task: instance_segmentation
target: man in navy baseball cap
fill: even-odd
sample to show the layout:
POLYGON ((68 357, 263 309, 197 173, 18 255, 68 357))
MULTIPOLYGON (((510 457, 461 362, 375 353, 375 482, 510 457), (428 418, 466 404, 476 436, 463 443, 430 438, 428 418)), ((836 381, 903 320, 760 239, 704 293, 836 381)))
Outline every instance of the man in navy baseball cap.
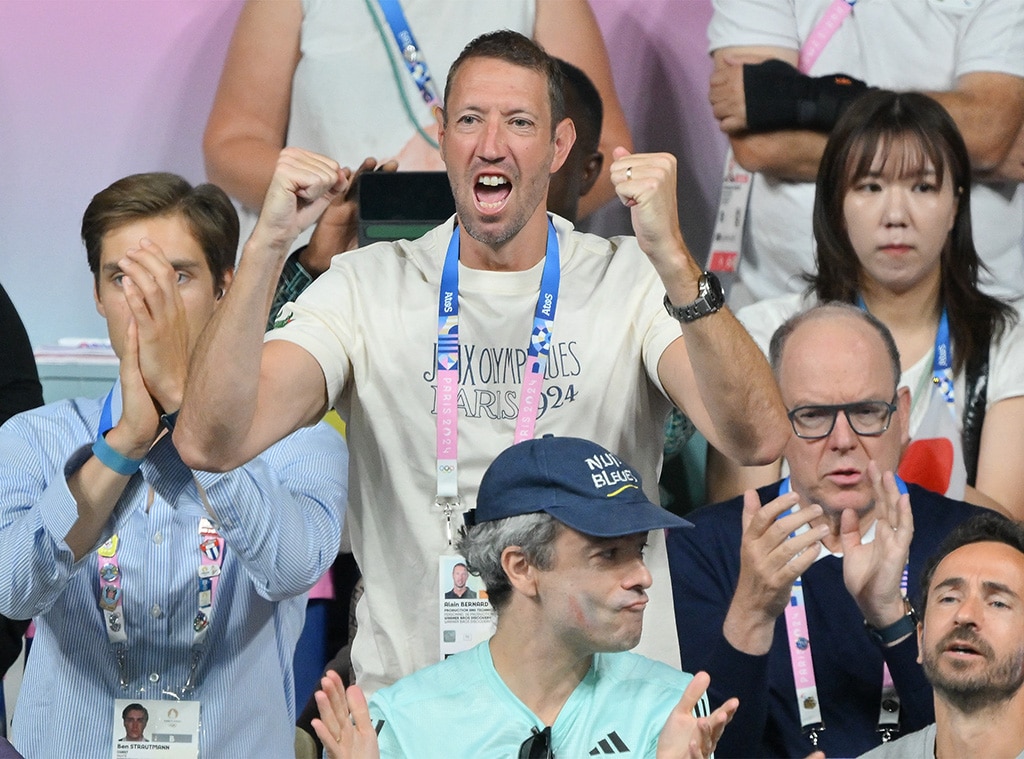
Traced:
POLYGON ((563 524, 585 534, 598 537, 616 537, 668 527, 692 527, 691 523, 654 504, 645 496, 639 474, 625 462, 596 443, 578 438, 548 436, 529 440, 508 448, 493 461, 481 481, 474 518, 476 524, 523 514, 545 512, 563 524))
POLYGON ((376 692, 368 705, 356 685, 343 694, 339 678, 331 673, 316 696, 323 720, 313 722, 330 759, 371 756, 389 757, 416 756, 508 756, 524 758, 622 754, 675 757, 709 756, 739 703, 733 698, 710 715, 705 693, 710 678, 703 672, 695 676, 630 652, 640 637, 651 577, 642 553, 650 530, 691 525, 646 499, 638 473, 615 455, 595 443, 575 438, 547 436, 514 445, 495 458, 481 481, 473 523, 457 544, 471 573, 481 576, 498 619, 491 639, 376 692))

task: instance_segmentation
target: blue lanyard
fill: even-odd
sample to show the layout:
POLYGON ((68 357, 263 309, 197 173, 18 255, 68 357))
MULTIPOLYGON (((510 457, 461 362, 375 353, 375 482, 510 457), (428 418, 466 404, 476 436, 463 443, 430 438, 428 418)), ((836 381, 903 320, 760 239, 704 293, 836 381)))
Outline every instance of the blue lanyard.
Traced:
MULTIPOLYGON (((553 323, 557 304, 560 279, 560 260, 557 236, 553 223, 549 219, 546 252, 540 287, 540 292, 535 310, 534 324, 528 349, 528 366, 530 371, 543 375, 550 347, 553 323), (531 365, 530 358, 536 363, 531 365)), ((452 234, 446 254, 442 273, 438 312, 439 320, 439 333, 437 355, 437 366, 439 370, 458 369, 459 356, 458 327, 459 306, 458 299, 458 271, 460 244, 459 230, 457 226, 452 234)))
MULTIPOLYGON (((945 307, 943 307, 936 335, 933 354, 932 382, 939 390, 952 412, 955 398, 952 368, 952 350, 948 315, 945 307)), ((869 311, 862 297, 858 296, 857 304, 863 311, 869 311)))
POLYGON ((115 384, 108 393, 104 400, 100 416, 98 433, 101 437, 113 427, 113 401, 117 384, 115 384))
POLYGON ((949 324, 946 309, 943 308, 936 336, 933 361, 933 382, 942 394, 951 410, 954 403, 954 388, 952 370, 952 353, 949 324))
POLYGON ((413 36, 403 10, 398 0, 377 0, 382 12, 393 34, 401 56, 411 77, 419 90, 425 103, 432 107, 441 105, 433 80, 421 49, 413 36))

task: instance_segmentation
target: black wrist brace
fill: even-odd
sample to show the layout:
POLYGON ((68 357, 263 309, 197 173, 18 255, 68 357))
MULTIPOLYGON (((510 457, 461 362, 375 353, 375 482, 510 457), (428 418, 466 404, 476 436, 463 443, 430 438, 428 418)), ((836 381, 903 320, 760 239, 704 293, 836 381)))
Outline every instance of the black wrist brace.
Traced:
POLYGON ((805 129, 828 133, 854 99, 870 88, 863 82, 841 73, 814 78, 806 76, 790 65, 778 59, 770 59, 760 64, 745 64, 743 68, 744 88, 748 129, 754 132, 787 129, 805 129))

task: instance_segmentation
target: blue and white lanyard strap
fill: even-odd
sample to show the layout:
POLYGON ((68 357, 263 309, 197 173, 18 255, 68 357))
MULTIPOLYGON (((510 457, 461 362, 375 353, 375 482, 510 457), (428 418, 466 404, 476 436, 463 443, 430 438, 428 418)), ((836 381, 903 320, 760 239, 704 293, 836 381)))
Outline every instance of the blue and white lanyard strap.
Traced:
MULTIPOLYGON (((942 395, 951 414, 955 416, 955 402, 954 381, 952 367, 952 348, 947 310, 943 306, 936 334, 933 353, 932 374, 932 383, 942 395)), ((858 306, 867 312, 867 307, 862 297, 858 296, 858 306)))
MULTIPOLYGON (((189 673, 184 690, 188 691, 195 687, 195 677, 202 649, 213 615, 213 603, 225 552, 225 542, 209 519, 204 517, 199 520, 198 537, 199 560, 197 574, 197 612, 193 622, 193 642, 189 673)), ((115 533, 97 551, 97 568, 99 579, 99 604, 109 642, 113 649, 118 666, 120 686, 124 688, 128 687, 126 660, 127 641, 122 580, 123 576, 119 561, 120 539, 115 533)), ((113 428, 115 386, 107 394, 101 410, 98 432, 101 436, 113 428)))
MULTIPOLYGON (((115 533, 97 551, 97 569, 99 581, 99 605, 109 643, 113 651, 118 667, 119 684, 123 689, 128 686, 126 662, 126 651, 127 639, 125 625, 121 571, 118 558, 118 537, 115 533)), ((113 408, 116 384, 105 397, 101 410, 98 431, 98 436, 103 437, 113 426, 113 408)))
POLYGON ((422 51, 414 38, 399 0, 378 0, 379 5, 395 39, 401 56, 411 77, 419 90, 424 101, 432 110, 441 107, 441 102, 422 51))
POLYGON ((116 384, 108 393, 103 402, 99 424, 98 435, 103 436, 113 428, 113 406, 116 384))
MULTIPOLYGON (((801 577, 798 577, 793 584, 790 601, 785 610, 785 619, 798 709, 802 729, 810 738, 812 745, 818 746, 819 735, 825 728, 822 717, 813 664, 813 658, 801 577)), ((878 725, 884 741, 888 741, 894 731, 898 730, 900 702, 888 665, 883 661, 882 684, 878 725)), ((901 592, 905 599, 907 595, 909 567, 905 565, 901 579, 901 592)), ((780 485, 779 496, 790 492, 790 480, 787 476, 780 485)), ((895 478, 901 494, 908 492, 905 484, 901 479, 895 478)), ((789 514, 792 510, 787 510, 779 519, 789 514)))
MULTIPOLYGON (((441 280, 438 311, 438 333, 436 353, 437 398, 436 403, 436 438, 437 488, 435 504, 446 516, 448 543, 452 543, 451 515, 459 504, 458 483, 458 397, 460 352, 459 333, 458 271, 459 261, 459 229, 456 224, 447 250, 441 280)), ((537 304, 524 367, 513 443, 533 438, 550 347, 560 282, 560 263, 558 239, 553 225, 549 218, 546 252, 537 304)))
POLYGON ((947 310, 943 308, 935 340, 932 375, 932 380, 943 396, 951 413, 955 416, 955 398, 952 365, 952 351, 947 310))
POLYGON ((856 0, 834 0, 816 25, 802 47, 799 54, 798 68, 801 73, 808 74, 827 44, 846 18, 850 15, 856 0))
MULTIPOLYGON (((197 671, 206 635, 213 617, 213 604, 225 552, 225 543, 210 520, 204 517, 199 520, 198 541, 200 556, 198 568, 197 612, 193 622, 193 641, 189 672, 183 694, 195 688, 197 671)), ((123 689, 129 686, 126 665, 126 652, 127 640, 123 607, 122 572, 120 567, 118 554, 121 542, 115 533, 97 551, 100 594, 99 603, 109 642, 113 649, 118 666, 119 683, 123 689)))
POLYGON ((200 519, 198 531, 200 559, 198 569, 197 613, 193 621, 193 641, 189 672, 183 692, 187 693, 195 688, 198 667, 207 633, 212 622, 214 609, 214 598, 219 582, 225 551, 225 542, 209 519, 205 517, 200 519))

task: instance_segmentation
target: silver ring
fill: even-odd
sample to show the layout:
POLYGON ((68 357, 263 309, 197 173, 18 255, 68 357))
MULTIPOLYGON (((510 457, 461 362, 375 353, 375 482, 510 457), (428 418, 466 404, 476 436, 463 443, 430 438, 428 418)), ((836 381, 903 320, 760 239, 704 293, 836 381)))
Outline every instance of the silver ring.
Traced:
POLYGON ((626 172, 626 177, 627 181, 631 180, 632 171, 632 167, 627 167, 626 172))

